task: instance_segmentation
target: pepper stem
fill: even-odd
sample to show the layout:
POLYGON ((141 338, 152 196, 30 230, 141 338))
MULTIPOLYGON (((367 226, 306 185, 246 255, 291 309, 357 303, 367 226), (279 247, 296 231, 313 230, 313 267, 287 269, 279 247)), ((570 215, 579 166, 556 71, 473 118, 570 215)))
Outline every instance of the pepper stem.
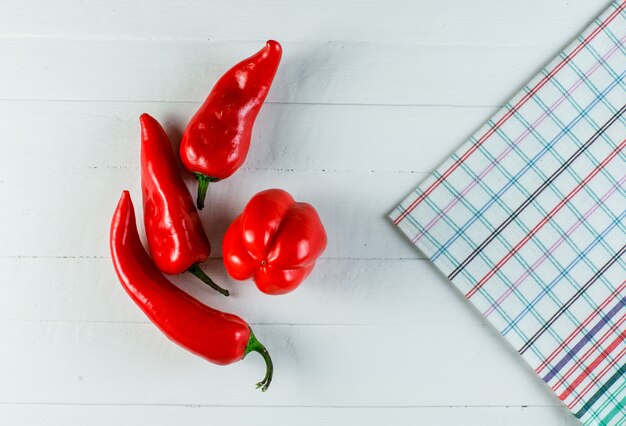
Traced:
POLYGON ((229 291, 221 287, 214 282, 197 264, 194 264, 187 270, 194 275, 206 284, 212 288, 225 296, 229 296, 229 291))
POLYGON ((244 357, 251 352, 256 352, 260 353, 264 360, 266 364, 266 372, 265 376, 262 381, 256 384, 256 389, 261 388, 261 392, 265 392, 269 386, 272 380, 273 374, 273 364, 269 353, 263 344, 258 341, 250 328, 250 335, 249 340, 245 349, 244 357))
POLYGON ((198 180, 197 203, 197 208, 201 211, 204 207, 207 189, 209 184, 212 180, 211 178, 203 174, 199 173, 194 173, 198 180))

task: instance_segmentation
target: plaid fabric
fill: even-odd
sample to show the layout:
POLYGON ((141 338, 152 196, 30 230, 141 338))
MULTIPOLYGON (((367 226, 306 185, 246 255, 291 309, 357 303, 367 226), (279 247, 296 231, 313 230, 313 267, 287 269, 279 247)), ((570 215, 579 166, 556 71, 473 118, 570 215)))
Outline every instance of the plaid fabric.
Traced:
POLYGON ((626 46, 626 0, 615 2, 585 31, 392 212, 390 218, 466 296, 501 333, 584 425, 626 424, 626 342, 626 187, 626 46))

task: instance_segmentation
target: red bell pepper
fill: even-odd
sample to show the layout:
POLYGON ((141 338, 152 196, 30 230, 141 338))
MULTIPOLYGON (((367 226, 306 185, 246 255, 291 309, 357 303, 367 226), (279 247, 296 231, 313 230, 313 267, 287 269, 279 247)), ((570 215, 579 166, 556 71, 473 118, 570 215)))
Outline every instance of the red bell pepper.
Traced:
POLYGON ((318 257, 323 253, 327 243, 327 236, 321 221, 315 209, 308 203, 296 202, 288 192, 278 189, 270 189, 257 194, 248 202, 243 211, 228 228, 223 241, 223 257, 227 271, 234 279, 243 280, 252 278, 262 292, 273 295, 286 293, 292 291, 310 274, 318 257))
POLYGON ((197 205, 199 209, 203 208, 208 184, 229 177, 243 164, 248 153, 253 125, 256 118, 268 93, 281 59, 282 49, 278 42, 269 39, 264 48, 252 56, 240 62, 225 73, 214 86, 204 103, 192 118, 184 132, 180 146, 180 155, 183 165, 199 179, 197 205))
POLYGON ((141 243, 137 229, 133 205, 128 191, 124 191, 113 215, 110 233, 110 249, 115 270, 122 285, 132 299, 155 325, 171 340, 193 353, 215 364, 224 365, 236 362, 244 358, 249 352, 259 352, 265 360, 267 368, 265 378, 256 385, 265 391, 272 380, 273 365, 267 349, 258 341, 247 323, 237 316, 219 311, 205 305, 168 281, 154 265, 141 243))
POLYGON ((147 114, 142 114, 140 118, 141 128, 141 176, 144 213, 144 225, 151 255, 156 266, 163 273, 173 275, 189 271, 216 290, 228 297, 228 291, 218 286, 199 268, 198 263, 205 261, 209 256, 211 248, 191 196, 180 174, 171 144, 164 130, 154 118, 147 114))

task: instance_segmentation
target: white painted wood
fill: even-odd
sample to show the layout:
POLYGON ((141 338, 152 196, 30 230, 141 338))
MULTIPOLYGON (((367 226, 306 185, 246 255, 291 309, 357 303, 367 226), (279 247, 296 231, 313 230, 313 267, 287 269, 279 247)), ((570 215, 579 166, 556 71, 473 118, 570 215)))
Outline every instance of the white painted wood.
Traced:
MULTIPOLYGON (((202 266, 214 279, 232 291, 231 298, 221 297, 189 274, 170 278, 191 294, 206 303, 223 310, 235 312, 256 324, 331 325, 375 325, 418 324, 423 327, 454 326, 462 327, 484 325, 485 321, 464 300, 450 284, 424 260, 363 260, 327 259, 319 261, 313 274, 298 290, 282 297, 269 297, 260 293, 252 282, 238 282, 227 277, 220 259, 213 259, 202 266), (439 306, 435 311, 431 305, 439 306)), ((18 276, 20 286, 0 286, 0 321, 58 321, 71 323, 100 322, 134 323, 148 321, 134 305, 128 303, 115 276, 110 259, 42 258, 22 258, 18 259, 0 259, 0 282, 8 282, 18 276)))
MULTIPOLYGON (((420 254, 400 236, 386 216, 406 192, 426 176, 422 173, 384 172, 295 171, 283 170, 241 170, 229 179, 210 185, 207 206, 200 214, 213 247, 212 257, 221 257, 221 239, 228 225, 241 211, 252 195, 267 188, 278 187, 289 191, 297 199, 313 204, 318 211, 331 241, 323 256, 329 258, 422 258, 420 254)), ((142 217, 139 168, 110 168, 82 169, 46 167, 20 170, 6 169, 0 170, 0 199, 12 199, 12 209, 0 209, 0 223, 7 223, 0 230, 0 257, 25 256, 109 256, 108 238, 111 216, 123 189, 129 189, 138 215, 142 217), (42 236, 49 239, 45 245, 40 242, 42 236)), ((194 176, 187 175, 190 188, 195 193, 196 184, 194 176)))
POLYGON ((305 406, 458 406, 555 405, 559 402, 546 385, 533 376, 528 366, 519 361, 519 355, 500 341, 488 326, 426 326, 411 324, 386 326, 336 325, 299 326, 253 325, 255 333, 271 352, 276 367, 271 392, 261 393, 253 385, 264 375, 264 362, 258 354, 252 354, 242 361, 226 367, 212 365, 171 343, 150 323, 91 323, 37 322, 0 322, 0 334, 5 342, 12 342, 0 348, 0 373, 3 378, 0 401, 13 403, 162 404, 178 404, 232 406, 268 405, 305 406))
POLYGON ((331 0, 151 1, 9 0, 0 2, 0 237, 0 399, 0 425, 314 424, 473 425, 573 425, 578 423, 497 334, 385 219, 386 213, 610 2, 606 0, 414 0, 331 0), (110 266, 107 238, 110 216, 122 188, 129 188, 140 211, 137 116, 147 111, 162 121, 176 146, 184 125, 224 69, 258 49, 269 36, 284 42, 284 61, 255 129, 253 145, 246 166, 229 180, 210 186, 209 206, 201 215, 214 247, 212 258, 202 266, 235 294, 229 299, 219 297, 187 275, 171 279, 204 302, 244 316, 272 352, 277 370, 274 384, 265 395, 252 389, 264 368, 258 356, 229 367, 212 366, 165 340, 124 294, 110 266), (252 283, 237 283, 227 278, 221 265, 219 240, 229 222, 256 190, 279 186, 316 205, 329 232, 329 248, 308 281, 293 294, 271 298, 258 293, 252 283))
POLYGON ((381 1, 373 0, 308 0, 295 2, 288 0, 240 0, 236 2, 207 2, 202 0, 157 2, 146 0, 102 0, 86 2, 79 0, 66 0, 51 2, 44 0, 21 0, 16 3, 0 2, 0 35, 29 37, 36 36, 82 38, 110 38, 115 40, 132 38, 161 39, 264 40, 269 37, 291 41, 323 41, 334 40, 385 43, 413 43, 420 42, 448 44, 509 45, 543 44, 546 40, 559 42, 572 36, 570 29, 584 26, 607 5, 606 0, 526 0, 522 2, 514 0, 420 0, 416 1, 394 0, 381 1))
MULTIPOLYGON (((323 170, 430 172, 483 122, 496 111, 495 107, 461 107, 350 105, 268 104, 263 107, 255 125, 250 154, 244 167, 255 169, 323 170)), ((138 169, 139 153, 139 115, 146 111, 163 123, 176 148, 188 120, 198 107, 198 103, 126 102, 92 102, 0 101, 0 126, 6 130, 4 137, 8 143, 0 143, 0 168, 38 168, 42 167, 101 168, 129 167, 138 169), (40 130, 45 129, 47 143, 41 143, 40 130), (33 126, 33 116, 36 116, 37 126, 33 126)))
MULTIPOLYGON (((525 46, 444 45, 438 44, 379 44, 336 41, 322 42, 285 42, 282 62, 268 97, 269 102, 353 104, 432 105, 501 105, 546 64, 568 39, 556 43, 525 46)), ((79 40, 28 38, 7 38, 0 43, 0 57, 9 59, 3 64, 3 77, 0 81, 0 99, 115 100, 140 101, 203 101, 217 78, 237 61, 255 52, 263 46, 263 41, 223 41, 79 40)))
POLYGON ((471 425, 492 426, 534 426, 539 425, 562 426, 575 426, 580 424, 564 407, 420 407, 397 408, 391 407, 377 408, 327 407, 238 407, 234 409, 229 407, 183 406, 142 406, 60 405, 6 404, 0 406, 0 418, 5 418, 10 425, 45 424, 49 426, 109 426, 123 421, 134 426, 170 426, 174 424, 193 426, 217 425, 236 426, 247 424, 289 426, 296 424, 305 426, 332 425, 355 425, 370 426, 408 424, 467 426, 471 425))

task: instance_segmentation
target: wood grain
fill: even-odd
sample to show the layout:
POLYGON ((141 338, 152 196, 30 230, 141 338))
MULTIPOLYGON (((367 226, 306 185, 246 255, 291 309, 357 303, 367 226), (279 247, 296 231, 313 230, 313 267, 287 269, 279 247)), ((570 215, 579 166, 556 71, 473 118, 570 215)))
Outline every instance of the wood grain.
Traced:
MULTIPOLYGON (((533 46, 504 46, 415 44, 380 44, 334 41, 322 42, 285 42, 281 65, 267 99, 271 102, 337 104, 438 105, 500 106, 552 58, 556 47, 544 44, 533 46)), ((0 57, 7 58, 0 83, 0 99, 17 99, 161 101, 202 101, 219 76, 239 60, 259 50, 264 42, 232 41, 129 40, 122 42, 114 40, 74 40, 39 38, 7 38, 0 43, 0 57)), ((559 50, 568 40, 564 40, 557 44, 559 50)))
POLYGON ((82 426, 86 424, 97 426, 107 426, 122 419, 133 425, 145 424, 148 418, 153 426, 169 426, 173 424, 183 424, 191 426, 203 426, 207 424, 216 424, 230 426, 246 424, 252 419, 259 424, 290 426, 295 423, 307 426, 317 426, 321 424, 355 424, 367 426, 381 425, 381 423, 402 424, 508 426, 533 426, 541 424, 556 426, 574 426, 580 423, 563 407, 544 406, 540 407, 399 407, 293 407, 289 406, 267 407, 224 407, 189 405, 110 405, 54 404, 1 404, 0 409, 0 418, 6 419, 10 424, 45 424, 51 426, 82 426))
MULTIPOLYGON (((485 324, 483 318, 472 310, 439 273, 424 260, 325 259, 318 261, 317 267, 305 285, 283 297, 268 297, 259 293, 252 282, 237 282, 227 277, 220 259, 213 259, 202 265, 203 269, 232 292, 232 298, 221 297, 189 274, 170 278, 185 290, 207 304, 223 310, 235 312, 258 324, 307 325, 400 325, 412 323, 422 327, 455 326, 479 326, 485 324), (440 306, 436 311, 431 308, 432 303, 440 306)), ((4 282, 20 276, 20 287, 0 286, 0 321, 56 321, 79 324, 93 322, 128 323, 149 322, 143 315, 126 297, 117 281, 109 258, 22 258, 18 259, 0 259, 0 279, 4 282)))
MULTIPOLYGON (((266 104, 256 121, 250 155, 244 165, 245 169, 262 169, 312 171, 330 170, 341 171, 406 172, 426 173, 431 171, 482 123, 496 111, 495 107, 463 107, 352 105, 266 104)), ((0 125, 5 130, 6 143, 0 144, 0 169, 53 167, 74 168, 139 168, 139 114, 149 112, 165 126, 175 148, 188 121, 199 104, 190 102, 172 104, 162 102, 18 101, 0 103, 0 125), (38 133, 45 128, 46 143, 42 143, 38 133), (32 126, 33 116, 37 116, 37 127, 32 126)))
POLYGON ((130 2, 122 0, 101 0, 86 2, 79 0, 60 0, 53 3, 40 0, 23 0, 14 3, 6 2, 0 3, 0 36, 13 37, 37 37, 89 39, 104 38, 123 40, 138 38, 152 40, 159 39, 264 40, 270 36, 283 41, 324 41, 332 40, 397 44, 425 42, 429 43, 475 45, 541 45, 548 41, 572 37, 571 29, 583 27, 606 7, 607 2, 602 0, 528 0, 521 2, 514 0, 419 0, 415 1, 397 0, 345 0, 341 2, 330 0, 301 0, 296 2, 288 0, 240 0, 236 2, 208 2, 201 0, 189 0, 184 2, 137 0, 130 2))
MULTIPOLYGON (((331 241, 323 256, 329 258, 422 258, 421 254, 399 236, 385 216, 404 193, 426 176, 422 173, 382 172, 255 170, 241 170, 226 181, 210 185, 207 207, 200 213, 213 248, 212 257, 220 257, 222 237, 227 227, 256 192, 273 187, 283 188, 293 194, 295 198, 313 204, 318 211, 331 241)), ((0 199, 11 199, 12 210, 0 209, 0 221, 6 224, 0 231, 0 257, 30 256, 47 257, 79 256, 98 257, 109 255, 108 238, 111 214, 124 188, 130 190, 138 217, 142 215, 139 168, 95 168, 79 169, 46 167, 15 171, 7 170, 0 178, 0 199), (48 244, 41 244, 40 236, 51 239, 48 244)), ((193 176, 188 176, 189 187, 195 192, 196 183, 193 176)))
POLYGON ((264 374, 264 361, 253 353, 241 362, 225 367, 212 365, 171 343, 151 323, 76 323, 35 321, 31 322, 0 322, 0 334, 21 351, 4 348, 0 352, 0 372, 4 377, 0 395, 0 401, 11 403, 152 404, 183 403, 193 405, 242 406, 259 405, 315 406, 456 406, 557 405, 558 401, 548 388, 532 375, 528 367, 519 361, 518 354, 498 341, 498 350, 484 350, 495 337, 486 326, 434 327, 411 324, 386 326, 336 325, 252 325, 256 335, 271 351, 276 368, 271 392, 261 393, 253 386, 264 374))

